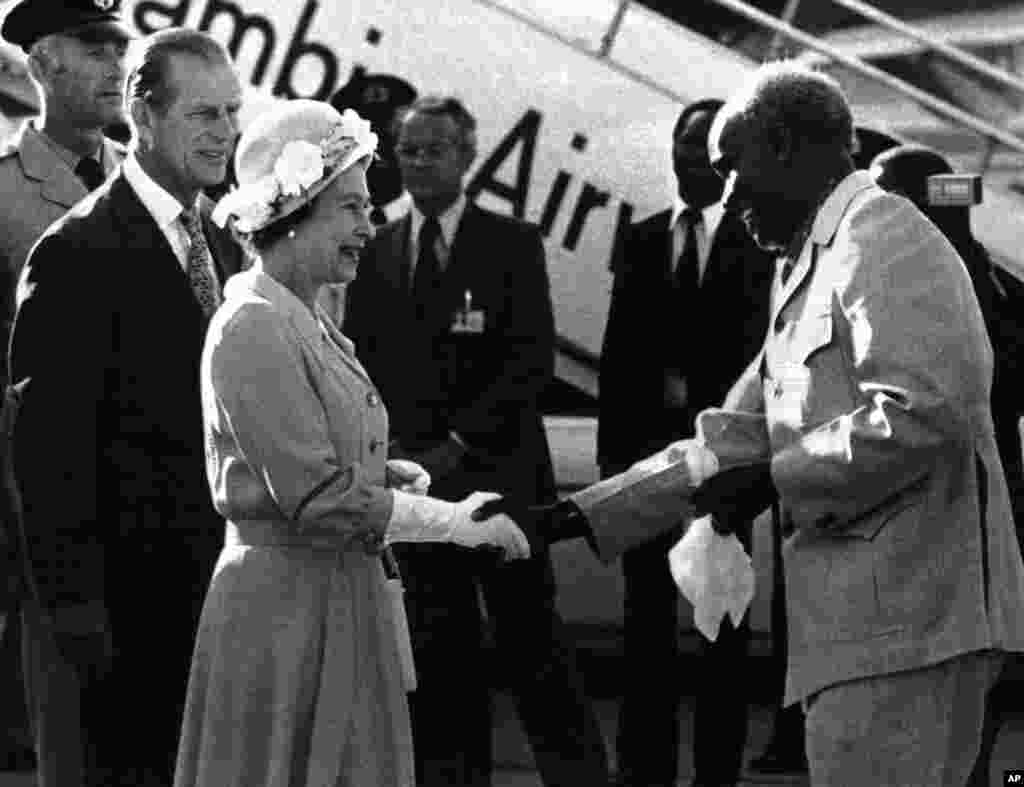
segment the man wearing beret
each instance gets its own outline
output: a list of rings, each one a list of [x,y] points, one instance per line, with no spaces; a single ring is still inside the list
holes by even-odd
[[[108,0],[25,0],[11,9],[2,24],[2,37],[28,54],[28,72],[39,94],[40,116],[24,124],[0,149],[0,351],[0,387],[7,381],[6,351],[13,312],[14,287],[29,250],[43,231],[102,181],[124,157],[124,148],[103,135],[104,128],[122,120],[121,97],[124,81],[123,59],[130,34],[121,22],[116,5]],[[5,700],[0,718],[0,768],[17,768],[26,764],[26,754],[13,745],[17,729],[26,727],[21,702]],[[1,693],[5,697],[20,697],[17,687],[17,632],[12,625],[0,654]],[[3,742],[4,731],[9,729],[10,745]]]

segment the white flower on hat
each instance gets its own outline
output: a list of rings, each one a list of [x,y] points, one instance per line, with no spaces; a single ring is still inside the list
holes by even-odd
[[[370,122],[361,118],[353,109],[346,109],[341,116],[341,123],[334,126],[331,132],[320,144],[325,156],[330,160],[342,166],[347,166],[350,162],[345,160],[355,151],[362,151],[361,155],[371,153],[376,149],[378,142],[378,136],[372,132],[372,127]]]
[[[281,212],[330,176],[344,171],[361,158],[374,155],[379,138],[372,130],[370,122],[362,119],[355,111],[348,109],[341,115],[340,122],[334,124],[328,134],[317,144],[304,140],[291,140],[282,147],[271,172],[230,192],[221,199],[212,214],[212,220],[222,228],[233,215],[235,228],[242,232],[251,232],[264,226]]]
[[[228,216],[235,216],[235,226],[239,231],[249,232],[263,225],[274,213],[273,205],[281,195],[280,183],[274,174],[269,174],[244,188],[235,189],[220,200],[211,217],[219,226],[224,226]]]
[[[274,173],[280,185],[281,192],[287,196],[298,196],[324,176],[325,163],[322,147],[303,140],[294,140],[287,143],[282,149],[281,153],[274,166]]]

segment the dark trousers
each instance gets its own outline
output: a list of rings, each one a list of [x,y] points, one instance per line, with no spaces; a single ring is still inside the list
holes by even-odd
[[[617,746],[620,781],[630,787],[667,787],[676,783],[680,735],[679,721],[680,669],[678,641],[678,612],[679,594],[668,567],[667,553],[682,533],[676,529],[649,543],[627,551],[622,560],[625,583],[623,696],[620,707]],[[692,681],[697,687],[694,726],[693,754],[696,779],[702,783],[732,785],[738,780],[747,732],[747,696],[735,686],[745,680],[750,629],[747,617],[736,629],[726,617],[714,644],[702,639],[699,668]],[[740,537],[749,553],[749,530]]]
[[[23,698],[22,683],[21,630],[16,609],[8,614],[6,628],[0,639],[0,696],[3,700],[0,704],[0,764],[4,763],[22,748],[30,745],[30,734],[26,709]]]
[[[507,563],[451,545],[399,544],[394,548],[404,575],[419,688],[409,695],[417,777],[419,787],[490,787],[492,763],[492,685],[497,681],[514,695],[520,718],[545,787],[573,787],[608,784],[607,756],[599,727],[576,664],[575,652],[555,607],[549,555]],[[487,637],[494,637],[494,648],[487,648]]]
[[[105,615],[66,609],[52,616],[30,602],[23,611],[27,696],[36,737],[39,787],[170,787],[198,616],[212,569],[211,538],[205,534],[202,546],[184,537],[147,534],[138,538],[122,536],[107,554],[106,624],[103,631],[88,630]]]

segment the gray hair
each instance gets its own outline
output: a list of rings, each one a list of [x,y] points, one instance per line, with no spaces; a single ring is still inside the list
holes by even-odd
[[[765,64],[757,69],[748,83],[726,103],[721,116],[750,127],[761,136],[779,140],[786,136],[796,144],[831,145],[850,153],[857,150],[851,109],[841,87],[833,78],[795,61],[784,60]]]
[[[169,27],[151,34],[133,46],[132,59],[125,87],[125,104],[137,99],[144,101],[159,110],[166,109],[175,99],[169,80],[171,58],[175,55],[188,55],[199,58],[211,65],[232,65],[231,56],[223,45],[207,33],[183,27]]]

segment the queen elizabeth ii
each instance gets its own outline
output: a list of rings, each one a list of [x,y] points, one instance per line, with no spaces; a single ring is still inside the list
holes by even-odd
[[[474,523],[469,514],[491,496],[479,492],[456,504],[424,496],[428,477],[416,464],[387,462],[388,412],[346,338],[315,304],[321,286],[349,282],[356,276],[362,248],[372,236],[366,173],[378,141],[369,124],[351,110],[341,114],[322,102],[298,100],[281,104],[254,121],[239,140],[235,161],[239,187],[220,202],[213,218],[232,227],[253,265],[228,281],[223,304],[212,319],[202,358],[201,380],[208,477],[215,506],[226,521],[225,544],[208,591],[197,636],[175,778],[175,787],[294,787],[298,785],[408,787],[414,784],[412,750],[400,655],[402,650],[401,606],[390,603],[380,550],[395,541],[450,541],[466,547],[494,546],[510,558],[528,557],[530,547],[523,533],[505,515]]]

